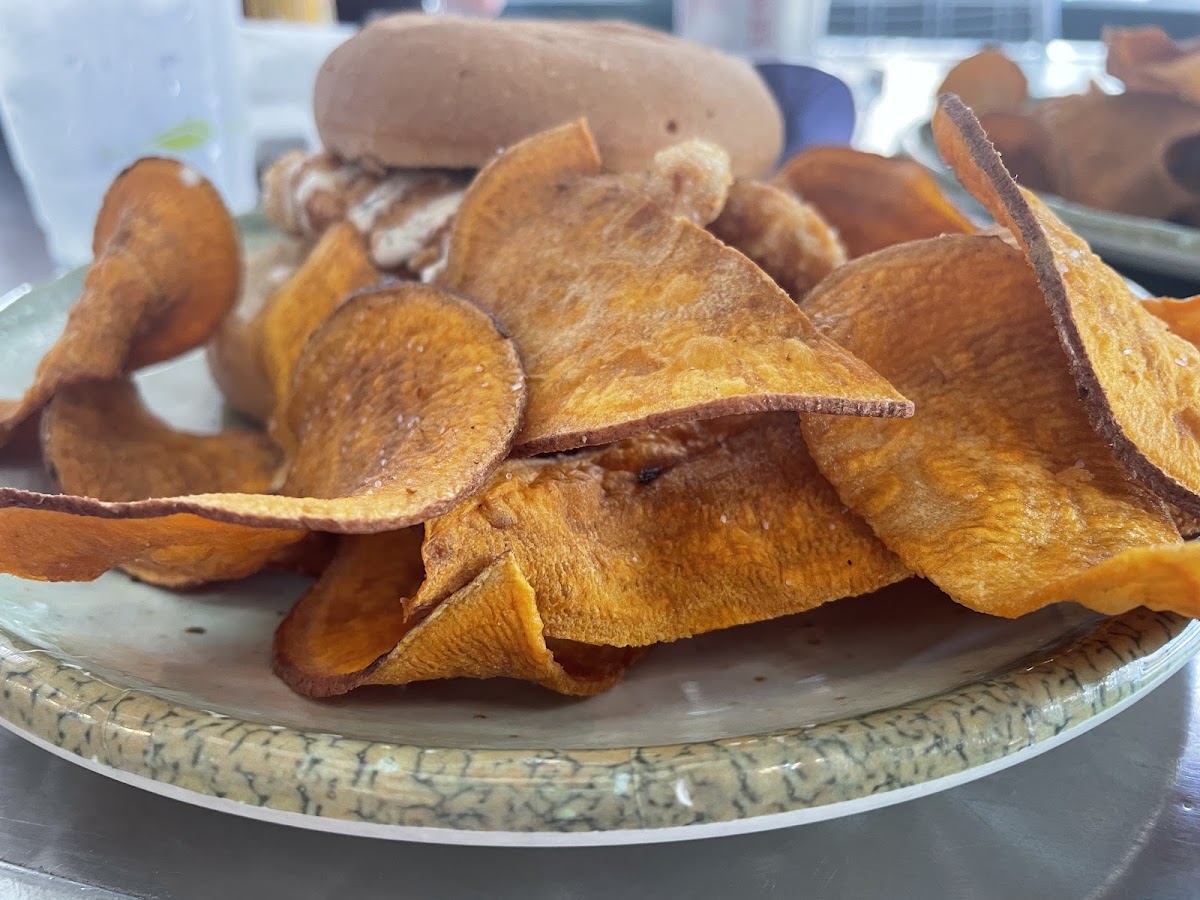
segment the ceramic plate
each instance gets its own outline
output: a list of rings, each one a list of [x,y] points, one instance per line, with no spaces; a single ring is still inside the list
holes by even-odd
[[[1200,280],[1200,230],[1160,220],[1097,210],[1050,195],[1042,195],[1044,201],[1066,224],[1087,240],[1094,250],[1111,263],[1135,266],[1146,270],[1187,279]],[[952,175],[937,151],[929,121],[908,128],[901,140],[901,149],[933,172],[945,188],[974,204]]]
[[[834,603],[814,613],[732,630],[659,648],[608,694],[584,701],[564,699],[525,684],[494,682],[439,683],[363,691],[331,702],[314,702],[291,694],[268,669],[272,630],[306,585],[301,579],[273,575],[182,594],[158,590],[112,572],[91,584],[45,584],[0,577],[0,717],[19,733],[67,759],[143,788],[230,812],[317,829],[400,839],[482,844],[573,845],[683,839],[758,830],[844,815],[937,791],[1020,761],[1081,733],[1145,694],[1186,662],[1200,646],[1200,626],[1174,616],[1141,611],[1111,620],[1065,605],[1010,622],[975,614],[912,582],[869,597]],[[0,314],[0,397],[16,394],[59,329],[81,281],[78,272],[46,287],[12,294]],[[198,354],[141,375],[150,404],[177,425],[215,431],[226,415]],[[36,461],[0,463],[0,483],[45,488]]]

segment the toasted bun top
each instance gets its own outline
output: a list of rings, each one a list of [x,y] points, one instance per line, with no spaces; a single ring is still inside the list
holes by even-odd
[[[705,138],[728,150],[736,176],[757,176],[772,168],[782,148],[783,130],[781,114],[767,87],[749,63],[654,31],[624,23],[468,19],[442,16],[398,15],[376,21],[332,52],[317,75],[314,96],[316,123],[325,147],[340,157],[377,168],[400,167],[474,168],[483,165],[496,151],[532,134],[583,116],[588,120],[608,168],[620,171],[646,168],[656,150],[689,138]]]

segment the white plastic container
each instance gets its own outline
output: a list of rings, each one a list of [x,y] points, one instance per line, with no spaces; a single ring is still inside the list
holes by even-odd
[[[47,238],[52,258],[61,267],[82,263],[91,257],[91,228],[105,187],[120,170],[141,155],[160,155],[181,158],[204,173],[220,189],[233,212],[248,212],[256,203],[252,137],[238,79],[237,30],[241,17],[237,0],[0,0],[0,116],[10,153],[28,191],[31,206]]]

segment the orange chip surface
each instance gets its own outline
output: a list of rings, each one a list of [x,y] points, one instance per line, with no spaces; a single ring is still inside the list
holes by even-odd
[[[180,588],[250,575],[263,569],[272,559],[304,538],[304,531],[267,529],[218,521],[188,513],[163,512],[151,518],[122,517],[125,511],[73,496],[50,497],[40,505],[31,503],[27,492],[0,487],[0,571],[28,579],[48,581],[87,581],[118,567],[143,575],[159,586]]]
[[[1181,300],[1166,298],[1151,298],[1142,301],[1142,305],[1156,317],[1166,323],[1172,332],[1195,346],[1200,346],[1200,295]]]
[[[646,645],[806,610],[839,598],[866,593],[909,575],[858,517],[847,512],[806,452],[795,415],[775,413],[695,424],[633,439],[590,456],[504,464],[486,489],[427,525],[426,556],[427,579],[418,596],[418,607],[435,603],[497,559],[510,552],[534,589],[547,635],[600,646]]]
[[[1194,345],[1173,333],[1135,298],[1123,278],[1105,264],[1036,197],[1015,185],[969,109],[953,96],[941,98],[933,128],[941,153],[967,189],[1016,237],[1034,271],[1053,318],[1092,426],[1132,474],[1163,498],[1192,513],[1200,513],[1200,353]]]
[[[311,247],[304,241],[286,237],[247,258],[240,297],[236,305],[221,322],[206,346],[206,361],[210,372],[231,407],[256,422],[267,423],[275,403],[273,387],[267,376],[262,355],[260,317],[263,309],[280,289],[294,276],[308,254]]]
[[[1039,286],[1019,251],[994,237],[953,236],[896,247],[840,267],[806,301],[814,320],[873,364],[913,398],[919,412],[910,420],[888,424],[806,416],[802,426],[815,460],[843,498],[908,566],[964,605],[995,615],[1015,617],[1056,601],[1075,600],[1111,614],[1145,603],[1191,616],[1200,611],[1200,593],[1154,592],[1161,579],[1151,568],[1159,554],[1182,561],[1174,570],[1200,578],[1200,544],[1177,556],[1181,540],[1162,501],[1132,479],[1089,424]],[[1112,578],[1102,600],[1097,592],[1098,571]]]
[[[846,260],[846,252],[836,233],[814,208],[788,192],[776,186],[748,180],[740,180],[733,185],[723,210],[709,228],[718,238],[742,252],[774,279],[797,302],[832,270]]]
[[[246,428],[231,428],[214,435],[198,435],[176,430],[147,410],[131,380],[90,382],[64,388],[47,407],[42,420],[42,444],[45,463],[64,493],[110,501],[133,501],[193,494],[224,492],[263,493],[272,491],[281,461],[278,447],[262,432]]]
[[[28,417],[37,413],[61,386],[86,380],[110,379],[149,364],[173,357],[204,342],[236,301],[240,274],[240,249],[236,227],[216,190],[198,172],[177,161],[144,157],[117,176],[104,197],[94,231],[94,262],[85,279],[82,294],[70,313],[62,334],[38,365],[33,382],[20,400],[0,402],[0,445]]]
[[[255,321],[262,369],[271,388],[273,409],[281,410],[288,404],[291,380],[298,361],[311,335],[353,293],[379,281],[381,276],[370,260],[361,238],[350,224],[343,222],[333,225],[326,231],[295,273],[268,301]],[[296,436],[283,432],[281,419],[277,415],[272,422],[272,432],[287,450]]]
[[[1019,65],[997,48],[987,47],[976,54],[961,61],[950,69],[937,93],[951,92],[956,94],[980,116],[991,113],[1019,113],[1028,98],[1028,82]]]
[[[608,689],[643,652],[637,649],[582,647],[546,640],[533,591],[511,556],[498,560],[424,616],[415,616],[410,602],[422,579],[419,529],[378,535],[345,537],[326,573],[285,619],[276,633],[274,655],[275,671],[298,692],[311,696],[332,696],[365,684],[398,684],[442,678],[512,677],[532,681],[564,694],[589,695]]]
[[[105,563],[72,559],[80,548],[68,540],[48,543],[33,561],[20,555],[23,544],[0,544],[0,571],[68,578],[139,560],[149,540],[138,527],[168,543],[167,518],[183,527],[186,542],[198,518],[268,530],[314,529],[337,532],[372,533],[407,526],[441,513],[478,486],[507,454],[524,406],[524,377],[514,348],[486,315],[467,301],[428,285],[399,283],[351,298],[315,332],[299,361],[285,417],[298,442],[282,488],[284,495],[212,491],[123,502],[13,490],[0,494],[3,516],[14,527],[44,520],[43,513],[59,512],[53,527],[87,532],[99,520],[121,519],[139,523],[101,532],[113,542],[93,551]],[[76,486],[132,495],[170,483],[197,489],[247,469],[245,444],[225,435],[209,439],[178,435],[143,409],[135,392],[103,387],[55,410],[47,443],[49,463]],[[141,471],[147,458],[164,467],[159,473]]]
[[[774,178],[774,183],[794,193],[813,206],[835,230],[852,258],[898,243],[950,233],[968,233],[974,231],[972,224],[944,195],[931,174],[917,162],[897,157],[889,158],[844,147],[813,147],[787,160]]]
[[[775,413],[717,419],[645,434],[591,453],[507,462],[484,490],[426,526],[423,564],[396,551],[394,543],[417,540],[398,536],[347,540],[343,553],[356,555],[329,569],[324,580],[296,607],[276,641],[276,663],[289,682],[306,694],[339,692],[360,683],[390,683],[456,674],[506,674],[538,682],[563,693],[589,693],[606,688],[631,659],[614,648],[642,646],[810,609],[828,601],[868,592],[908,577],[909,572],[858,517],[848,512],[806,453],[795,415]],[[566,681],[546,664],[544,644],[569,672],[588,671],[585,683]],[[499,625],[508,629],[506,638],[479,642]],[[407,634],[418,621],[425,630],[422,644]],[[369,572],[390,573],[367,584]]]
[[[910,415],[911,407],[871,370],[819,334],[779,287],[751,262],[685,218],[670,213],[639,178],[631,180],[601,175],[601,162],[585,123],[577,122],[524,140],[487,166],[468,189],[453,227],[447,264],[438,281],[477,299],[515,339],[530,380],[529,408],[515,450],[525,455],[611,441],[657,426],[732,413],[784,409],[881,416]]]

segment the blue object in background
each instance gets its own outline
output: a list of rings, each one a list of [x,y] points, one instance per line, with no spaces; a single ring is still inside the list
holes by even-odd
[[[810,66],[781,63],[761,63],[756,67],[773,93],[783,112],[785,123],[785,158],[806,147],[822,144],[847,145],[853,136],[856,118],[853,95],[847,84],[835,76]]]

